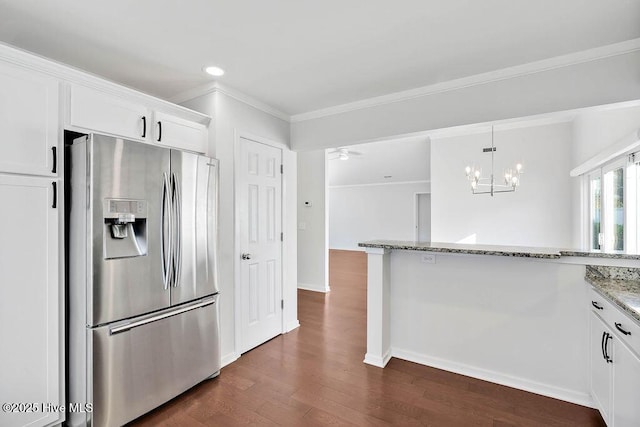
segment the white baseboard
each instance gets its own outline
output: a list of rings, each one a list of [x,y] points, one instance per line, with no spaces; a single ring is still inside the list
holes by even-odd
[[[391,353],[393,357],[440,369],[510,387],[569,402],[592,408],[597,408],[589,393],[567,389],[526,379],[504,374],[434,357],[396,348],[392,348]]]
[[[369,354],[369,353],[365,354],[364,363],[378,367],[384,368],[391,358],[392,356],[391,349],[382,357],[378,356]]]
[[[300,324],[298,319],[294,319],[296,320],[290,321],[285,325],[285,333],[286,333],[290,332],[299,327],[300,327]]]
[[[298,283],[298,289],[312,291],[326,293],[330,291],[330,289],[329,285],[324,286],[322,285],[316,285],[310,284]]]
[[[222,367],[224,367],[232,363],[237,360],[240,356],[240,355],[235,352],[232,352],[222,357],[221,362]]]

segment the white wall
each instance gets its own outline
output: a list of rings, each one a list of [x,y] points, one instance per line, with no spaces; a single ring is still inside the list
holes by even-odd
[[[415,237],[415,193],[429,193],[431,187],[428,182],[420,183],[402,183],[356,186],[329,187],[329,247],[333,249],[354,250],[364,250],[358,247],[359,242],[376,239],[395,240],[408,240],[413,241]]]
[[[612,103],[640,99],[640,50],[566,66],[550,67],[543,71],[523,74],[504,79],[499,73],[484,83],[465,86],[450,90],[444,90],[395,102],[376,105],[292,123],[291,136],[293,149],[297,150],[333,147],[386,138],[467,124],[478,123],[607,104]]]
[[[437,254],[435,264],[421,263],[422,253],[414,251],[392,251],[390,270],[390,331],[393,356],[510,386],[586,405],[591,404],[589,389],[588,289],[584,281],[585,267],[535,259],[475,255]]]
[[[632,132],[640,129],[640,106],[620,106],[616,108],[606,108],[589,111],[580,114],[573,120],[573,139],[571,163],[572,168],[578,166]],[[572,247],[586,247],[586,212],[583,212],[586,205],[585,196],[582,195],[582,177],[575,177],[571,179],[572,201],[572,216],[575,220],[572,229]]]
[[[324,292],[329,291],[328,276],[328,243],[326,191],[327,183],[327,158],[325,150],[316,150],[298,153],[298,211],[298,288]],[[310,207],[305,206],[304,202],[312,202]]]
[[[503,168],[515,166],[518,161],[525,166],[521,185],[516,192],[496,195],[473,195],[464,173],[465,166],[474,163],[483,167],[483,176],[490,175],[490,153],[482,153],[482,148],[491,146],[490,128],[486,133],[457,136],[448,138],[432,139],[431,169],[432,173],[432,241],[532,246],[570,247],[572,223],[570,181],[572,130],[571,122],[553,124],[496,131],[495,135],[496,157],[496,175],[501,176]]]
[[[204,113],[213,117],[210,135],[210,154],[220,160],[219,206],[219,271],[220,295],[221,349],[223,364],[227,364],[239,357],[235,325],[236,321],[235,303],[236,269],[239,252],[235,245],[234,190],[234,155],[236,136],[241,135],[250,135],[289,145],[289,123],[261,111],[220,92],[212,92],[183,103],[187,107]],[[285,149],[283,158],[285,168],[283,201],[285,208],[285,223],[283,229],[286,236],[283,249],[283,295],[285,299],[285,329],[290,330],[298,325],[297,317],[296,270],[297,241],[296,236],[296,154]]]

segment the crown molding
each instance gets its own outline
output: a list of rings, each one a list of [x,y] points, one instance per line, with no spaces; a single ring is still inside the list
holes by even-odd
[[[179,104],[183,103],[208,94],[217,92],[233,98],[239,101],[264,112],[284,121],[290,122],[291,116],[288,114],[277,109],[238,90],[222,84],[219,82],[215,81],[188,90],[180,93],[170,98],[170,101]]]
[[[4,62],[45,74],[72,84],[78,84],[118,96],[136,100],[152,108],[177,114],[184,118],[206,124],[211,121],[211,116],[174,104],[169,101],[140,91],[89,72],[39,55],[2,42],[0,42],[0,59]]]
[[[634,52],[640,50],[640,37],[622,42],[555,57],[479,74],[435,84],[343,104],[291,116],[291,123],[295,123],[372,107],[379,106],[473,86],[514,78],[570,66]]]

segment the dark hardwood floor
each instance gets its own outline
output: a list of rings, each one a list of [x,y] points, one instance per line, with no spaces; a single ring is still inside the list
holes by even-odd
[[[392,358],[385,370],[366,365],[363,361],[366,345],[366,254],[357,252],[330,251],[330,294],[299,291],[299,312],[300,328],[288,334],[280,336],[243,355],[239,360],[224,368],[217,379],[204,382],[133,423],[137,426],[230,426],[243,425],[332,426],[349,425],[372,426],[386,425],[471,426],[604,426],[604,422],[595,410],[479,380]]]

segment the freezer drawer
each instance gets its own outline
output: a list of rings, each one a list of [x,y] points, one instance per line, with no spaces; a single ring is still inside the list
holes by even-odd
[[[90,330],[89,347],[93,354],[93,384],[89,386],[93,393],[93,427],[120,426],[151,410],[218,372],[220,368],[218,313],[217,295],[150,315]]]

